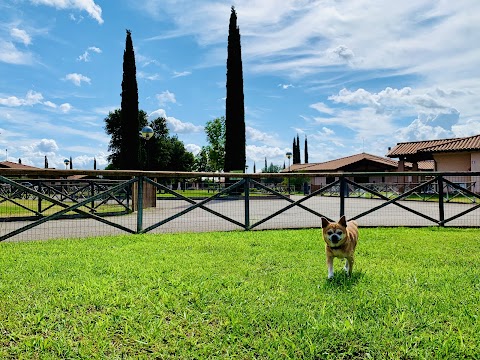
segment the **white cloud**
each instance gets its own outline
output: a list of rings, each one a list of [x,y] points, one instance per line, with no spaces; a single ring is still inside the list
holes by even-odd
[[[89,47],[88,48],[88,49],[84,51],[84,53],[77,58],[77,61],[89,62],[91,58],[90,55],[90,51],[92,51],[96,53],[102,53],[102,51],[100,48],[93,46]]]
[[[42,139],[41,141],[33,145],[33,150],[40,153],[49,154],[57,152],[59,148],[55,140],[51,139]]]
[[[185,146],[186,150],[196,155],[200,152],[201,148],[202,147],[196,144],[186,144]]]
[[[176,101],[175,94],[171,93],[171,92],[167,90],[159,94],[156,94],[156,97],[158,101],[160,106],[164,106],[168,103],[176,103]]]
[[[396,133],[395,137],[400,141],[416,141],[434,139],[447,138],[456,136],[452,130],[453,126],[458,122],[459,117],[459,113],[454,110],[439,114],[428,114],[422,113],[410,124],[406,127],[399,129]]]
[[[32,90],[29,90],[26,95],[25,98],[19,98],[15,96],[11,96],[6,98],[0,98],[0,105],[3,105],[11,107],[26,106],[32,106],[39,103],[43,100],[43,95],[40,93],[36,92]]]
[[[188,122],[182,122],[182,121],[170,116],[167,116],[165,109],[159,109],[152,112],[148,115],[149,119],[152,120],[158,117],[166,118],[167,125],[170,131],[174,133],[180,133],[184,134],[191,133],[198,133],[203,131],[205,127],[196,125]]]
[[[10,35],[15,39],[20,41],[25,45],[30,45],[31,43],[31,38],[25,30],[23,30],[16,28],[12,28],[10,31]]]
[[[318,131],[317,134],[318,136],[322,136],[322,137],[326,136],[330,136],[335,134],[335,132],[331,129],[326,127],[322,127],[321,131]]]
[[[90,60],[90,55],[88,51],[86,51],[76,59],[78,60],[76,61],[80,61],[89,62]]]
[[[454,134],[455,137],[465,137],[469,136],[478,135],[479,134],[480,124],[480,119],[469,119],[464,123],[460,124],[460,123],[452,126],[452,130]]]
[[[183,122],[173,117],[167,117],[166,120],[168,125],[170,129],[173,133],[198,133],[203,131],[205,127],[201,126],[198,126],[188,122]]]
[[[159,74],[155,73],[154,74],[150,74],[143,71],[138,71],[137,74],[137,78],[150,80],[153,81],[161,80],[162,78]]]
[[[54,103],[50,101],[47,101],[43,102],[44,105],[51,108],[57,108],[57,105]]]
[[[249,142],[250,141],[257,141],[271,144],[274,139],[274,135],[273,137],[271,133],[268,133],[262,132],[256,129],[249,126],[246,126],[246,136]]]
[[[366,107],[357,110],[345,109],[341,109],[331,116],[327,117],[314,117],[315,122],[323,128],[329,124],[333,126],[340,127],[340,129],[335,131],[335,133],[343,137],[353,131],[357,138],[376,139],[374,138],[389,136],[395,132],[396,128],[391,114],[381,113],[372,108]],[[375,127],[371,125],[375,123]]]
[[[192,74],[191,73],[190,71],[186,71],[180,72],[174,71],[174,75],[172,77],[174,78],[187,76]]]
[[[247,159],[251,160],[256,162],[256,169],[258,170],[264,167],[264,161],[266,157],[268,165],[272,162],[282,162],[288,149],[283,149],[278,147],[274,147],[267,145],[258,146],[256,145],[246,145],[246,155]]]
[[[422,80],[431,84],[437,83],[446,84],[474,78],[479,76],[478,60],[480,49],[471,45],[478,42],[480,24],[474,16],[480,12],[480,2],[472,0],[455,2],[426,0],[418,2],[399,2],[367,0],[353,1],[302,1],[294,0],[282,2],[282,6],[278,6],[278,1],[244,1],[237,8],[238,20],[242,38],[242,52],[245,70],[252,72],[274,73],[295,78],[326,71],[333,66],[338,66],[340,71],[366,71],[362,76],[373,78],[402,74],[417,76],[421,74]],[[210,53],[204,56],[204,67],[224,64],[225,51],[219,45],[226,38],[228,29],[222,24],[228,24],[229,4],[216,2],[202,2],[192,8],[187,1],[170,1],[151,0],[135,3],[135,8],[161,21],[167,18],[176,24],[171,32],[163,31],[149,40],[160,40],[191,35],[202,47],[210,46]]]
[[[31,53],[18,50],[12,42],[7,41],[0,39],[0,62],[12,64],[23,65],[31,65],[33,62],[33,57]]]
[[[91,79],[81,74],[75,73],[69,73],[71,74],[67,74],[64,79],[65,80],[71,81],[74,85],[79,86],[81,86],[81,82],[85,82],[89,84],[91,83]]]
[[[91,46],[87,49],[96,53],[102,53],[102,50],[100,48],[93,46]]]
[[[104,21],[102,18],[102,10],[100,6],[96,4],[94,0],[30,0],[33,4],[38,5],[38,4],[43,5],[50,6],[54,7],[58,9],[76,9],[81,11],[85,11],[94,19],[101,25]],[[72,18],[72,15],[69,16]]]
[[[157,109],[149,114],[148,117],[152,120],[159,117],[164,118],[166,118],[167,117],[166,112],[164,109]]]
[[[319,103],[311,104],[310,107],[322,113],[328,114],[330,115],[334,113],[335,111],[335,110],[329,107],[322,102],[317,102]]]
[[[64,103],[59,106],[60,110],[64,113],[68,113],[72,108],[72,106],[68,103]]]
[[[278,87],[280,87],[285,90],[289,88],[293,88],[294,86],[291,84],[279,84]]]
[[[353,51],[346,46],[344,45],[340,45],[332,49],[328,49],[327,52],[329,52],[334,59],[335,57],[347,62],[352,61],[355,55],[354,55]]]

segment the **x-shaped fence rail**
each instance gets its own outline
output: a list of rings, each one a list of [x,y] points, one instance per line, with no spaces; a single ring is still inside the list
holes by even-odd
[[[392,205],[414,214],[438,226],[442,226],[479,208],[480,204],[480,195],[474,191],[474,186],[449,180],[445,174],[431,174],[429,179],[414,185],[403,186],[392,184],[366,184],[353,181],[346,175],[339,174],[336,180],[318,189],[295,200],[288,194],[280,192],[255,179],[242,174],[242,178],[228,181],[225,187],[212,195],[199,200],[193,199],[150,177],[142,175],[126,180],[111,182],[103,180],[91,180],[83,182],[42,180],[30,181],[16,180],[0,175],[0,205],[7,203],[25,210],[30,216],[19,218],[30,222],[0,236],[0,241],[5,240],[49,221],[62,219],[73,214],[78,218],[94,220],[128,233],[147,233],[195,210],[200,209],[229,222],[245,230],[251,230],[282,214],[295,207],[305,211],[319,218],[324,217],[331,221],[329,217],[307,205],[308,199],[336,195],[339,199],[339,215],[345,214],[345,202],[353,198],[371,198],[382,200],[376,205],[349,218],[355,221]],[[143,227],[143,215],[144,183],[155,187],[155,194],[162,192],[170,194],[175,199],[185,201],[188,206],[174,214],[161,219],[148,226]],[[251,189],[255,189],[287,202],[285,206],[254,221],[250,218]],[[244,202],[244,222],[209,207],[210,202],[226,197],[233,197]],[[405,200],[412,196],[420,196],[421,201],[435,201],[438,205],[438,218],[410,208]],[[123,216],[133,212],[133,203],[137,203],[137,225],[135,230],[110,220],[109,215]],[[449,217],[445,216],[445,203],[461,198],[472,204],[469,208]],[[122,210],[115,213],[100,211],[109,204],[119,206]],[[31,199],[39,204],[35,208],[25,205],[23,199]],[[16,217],[0,215],[0,221],[14,221]],[[134,186],[138,187],[136,193],[131,190]]]

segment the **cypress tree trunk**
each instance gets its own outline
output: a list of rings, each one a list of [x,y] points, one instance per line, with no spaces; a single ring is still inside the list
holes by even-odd
[[[234,8],[232,5],[229,27],[227,68],[226,95],[225,152],[225,161],[224,172],[237,171],[245,172],[246,154],[245,117],[244,103],[243,82],[243,74],[241,54],[241,50],[240,33],[237,24],[237,16]]]
[[[127,34],[123,60],[123,72],[121,100],[121,143],[119,155],[119,168],[124,170],[129,169],[140,169],[139,154],[139,127],[138,114],[139,110],[138,101],[138,90],[136,76],[135,58],[132,39],[130,30],[126,30]]]

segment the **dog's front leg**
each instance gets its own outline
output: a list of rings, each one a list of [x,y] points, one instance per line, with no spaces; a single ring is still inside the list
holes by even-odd
[[[346,258],[345,267],[345,271],[349,277],[352,273],[354,260],[353,257],[348,257]]]
[[[332,279],[334,275],[333,264],[333,256],[328,256],[327,254],[327,260],[326,258],[327,263],[328,273],[328,279]]]

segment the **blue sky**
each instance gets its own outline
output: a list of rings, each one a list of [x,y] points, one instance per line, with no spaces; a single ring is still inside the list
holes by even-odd
[[[240,1],[192,0],[0,0],[0,150],[0,158],[41,167],[47,154],[50,167],[63,168],[63,159],[72,157],[74,168],[92,169],[94,156],[100,169],[106,166],[109,138],[102,127],[108,112],[120,107],[123,53],[127,28],[131,30],[136,58],[140,108],[152,116],[166,116],[170,130],[195,154],[206,141],[203,128],[207,121],[224,115],[228,25],[231,5],[235,5],[241,34],[247,135],[247,163],[251,172],[255,160],[257,172],[263,167],[265,156],[269,164],[284,165],[286,152],[291,150],[293,139],[298,133],[301,141],[302,163],[304,138],[308,137],[309,163],[320,162],[362,152],[383,155],[398,142],[480,134],[480,49],[478,45],[480,30],[480,0],[439,1],[425,0],[398,2],[387,0],[244,0]]]

